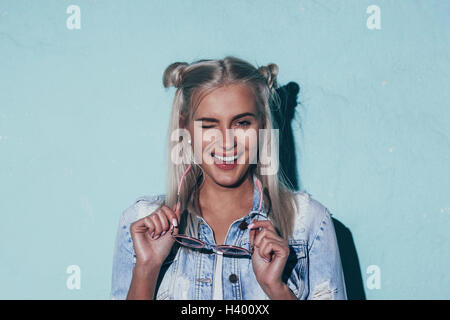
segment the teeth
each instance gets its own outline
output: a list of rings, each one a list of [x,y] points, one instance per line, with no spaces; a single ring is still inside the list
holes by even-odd
[[[238,155],[231,157],[222,157],[215,154],[214,153],[214,157],[222,161],[227,162],[232,162],[238,158]]]

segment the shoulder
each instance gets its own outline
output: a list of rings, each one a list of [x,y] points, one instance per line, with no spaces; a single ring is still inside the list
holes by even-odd
[[[296,191],[294,194],[295,204],[296,210],[295,210],[293,234],[292,237],[295,239],[304,239],[311,245],[320,230],[323,230],[323,225],[332,224],[331,215],[328,208],[306,191]]]
[[[156,195],[147,195],[141,196],[135,199],[131,205],[122,212],[120,219],[123,225],[129,225],[138,220],[150,214],[162,205],[165,201],[166,195],[162,194]]]

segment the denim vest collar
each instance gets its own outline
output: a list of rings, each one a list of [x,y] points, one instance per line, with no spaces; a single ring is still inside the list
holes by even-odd
[[[268,219],[268,216],[265,210],[264,203],[264,199],[263,194],[260,194],[260,192],[257,187],[256,181],[259,181],[260,185],[262,186],[261,180],[257,178],[256,174],[253,174],[254,190],[253,199],[253,203],[252,208],[249,214],[249,215],[252,219],[255,215],[259,215],[262,216],[266,219]],[[260,211],[258,211],[261,197],[263,197]]]

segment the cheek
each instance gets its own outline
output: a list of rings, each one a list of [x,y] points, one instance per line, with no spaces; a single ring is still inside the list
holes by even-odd
[[[199,136],[197,136],[194,140],[192,145],[195,156],[195,157],[199,163],[204,163],[205,157],[209,156],[212,150],[213,142],[214,139],[203,139],[203,137]]]
[[[215,143],[216,139],[216,137],[212,137],[209,135],[205,135],[199,139],[198,145],[201,147],[203,152],[211,152]]]

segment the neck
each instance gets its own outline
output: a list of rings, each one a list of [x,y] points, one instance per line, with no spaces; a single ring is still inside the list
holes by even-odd
[[[253,177],[248,173],[242,180],[240,184],[234,187],[224,187],[219,185],[206,176],[202,187],[199,191],[199,205],[201,209],[201,213],[204,218],[209,218],[223,220],[231,220],[233,221],[240,218],[244,215],[247,214],[253,204],[253,194],[254,192]]]

